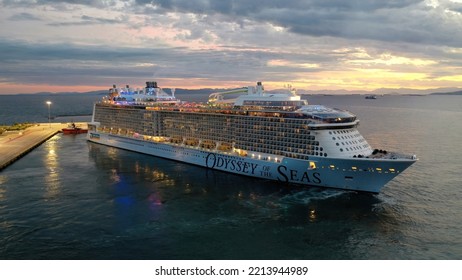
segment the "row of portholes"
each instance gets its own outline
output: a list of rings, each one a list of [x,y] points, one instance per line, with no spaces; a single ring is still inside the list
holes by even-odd
[[[353,132],[353,130],[342,130],[338,131],[329,131],[329,134],[347,134]],[[357,133],[356,132],[355,136],[359,136],[361,134]]]
[[[359,141],[349,141],[347,142],[342,142],[341,143],[342,145],[346,145],[345,144],[346,143],[347,146],[348,145],[361,144],[357,142]],[[337,141],[336,145],[339,146],[339,144]],[[360,140],[359,142],[361,142]]]
[[[361,150],[361,148],[356,146],[348,148],[345,148],[346,151]],[[343,148],[340,148],[340,152],[343,152],[344,151]]]
[[[327,157],[327,153],[317,152],[309,152],[310,155],[321,156]]]
[[[355,137],[342,136],[338,136],[339,141],[340,139],[344,140],[351,139],[358,139],[359,142],[364,141],[364,138],[360,138],[359,136]],[[334,136],[333,138],[332,136],[332,140],[335,140],[338,139]]]

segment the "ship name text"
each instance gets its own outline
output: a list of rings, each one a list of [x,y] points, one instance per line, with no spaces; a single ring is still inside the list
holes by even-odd
[[[285,165],[281,165],[277,167],[278,175],[278,180],[284,182],[306,183],[310,183],[319,184],[321,183],[320,173],[316,172],[312,173],[310,173],[307,171],[301,172],[297,170],[293,169],[288,169]]]
[[[245,161],[241,160],[226,158],[220,156],[212,153],[209,153],[206,158],[206,167],[214,169],[223,169],[231,171],[241,172],[247,174],[255,175],[255,172],[259,164],[245,162]]]
[[[243,159],[228,157],[213,153],[209,153],[205,160],[206,167],[214,169],[219,169],[233,172],[237,172],[250,175],[255,175],[263,177],[272,178],[276,177],[276,179],[282,182],[288,182],[306,184],[321,184],[322,182],[320,173],[300,170],[290,168],[285,165],[279,165],[277,168],[277,172],[273,177],[272,167],[268,165],[263,165],[256,163],[248,162]]]

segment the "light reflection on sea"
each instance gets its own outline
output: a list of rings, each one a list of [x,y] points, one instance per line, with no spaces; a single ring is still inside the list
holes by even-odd
[[[372,101],[356,96],[319,96],[310,98],[311,103],[321,103],[353,111],[361,120],[360,131],[373,147],[418,154],[419,161],[387,185],[379,195],[372,195],[335,190],[282,185],[278,183],[230,174],[86,142],[84,135],[57,135],[0,173],[0,256],[5,259],[461,259],[462,245],[460,238],[462,231],[460,159],[462,154],[459,144],[462,140],[462,113],[452,109],[462,104],[462,98],[441,96],[423,97],[385,97]]]

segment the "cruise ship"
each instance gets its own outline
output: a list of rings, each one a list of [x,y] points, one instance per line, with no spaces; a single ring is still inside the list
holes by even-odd
[[[319,105],[310,105],[291,89],[280,92],[265,92],[261,81],[256,85],[223,92],[212,93],[209,97],[209,101],[201,103],[183,102],[176,98],[172,89],[170,94],[159,87],[156,82],[146,82],[146,88],[135,90],[127,86],[119,89],[114,85],[103,100],[94,104],[92,120],[89,124],[87,139],[92,142],[196,165],[206,168],[286,183],[375,193],[379,193],[383,186],[411,165],[417,160],[416,156],[381,150],[372,148],[357,129],[359,121],[355,115],[347,111]]]

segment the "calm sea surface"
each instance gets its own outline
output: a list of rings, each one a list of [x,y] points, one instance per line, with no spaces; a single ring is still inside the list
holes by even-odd
[[[277,183],[214,171],[186,164],[86,142],[84,135],[57,135],[0,173],[0,259],[462,259],[462,96],[384,96],[372,101],[360,96],[308,96],[310,103],[348,109],[361,119],[360,131],[374,148],[400,151],[418,155],[419,161],[387,185],[379,195],[360,194],[352,192],[281,185]],[[52,100],[52,115],[89,115],[94,101],[100,96],[67,96],[0,96],[0,124],[26,121],[46,122],[48,113],[45,101]],[[189,96],[182,99],[198,99],[198,96]],[[54,121],[65,121],[58,116]]]

